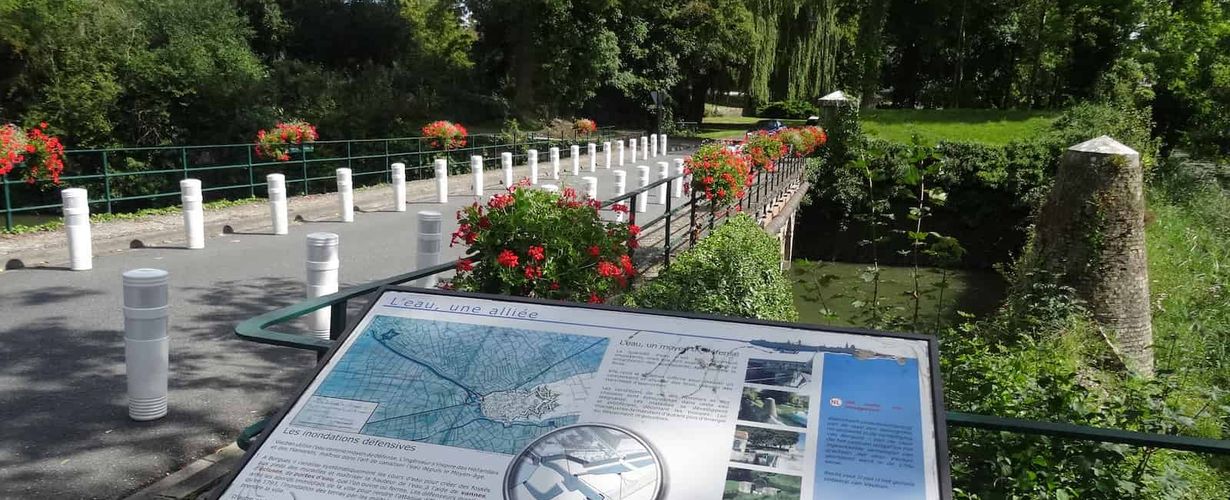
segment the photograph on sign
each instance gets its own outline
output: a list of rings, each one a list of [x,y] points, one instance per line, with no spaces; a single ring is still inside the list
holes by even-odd
[[[317,374],[271,425],[217,495],[226,499],[645,499],[834,499],[857,498],[940,500],[950,498],[933,340],[925,337],[839,330],[485,296],[396,288],[383,291],[324,361]]]

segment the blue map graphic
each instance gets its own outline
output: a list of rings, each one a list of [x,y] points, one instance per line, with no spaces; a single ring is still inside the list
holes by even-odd
[[[608,344],[607,338],[377,315],[313,394],[317,396],[369,402],[378,404],[359,433],[514,455],[536,438],[553,429],[575,423]]]

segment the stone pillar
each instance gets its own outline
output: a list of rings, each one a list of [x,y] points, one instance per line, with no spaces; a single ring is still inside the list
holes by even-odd
[[[841,91],[836,91],[822,97],[818,100],[821,110],[820,120],[822,126],[826,129],[831,128],[844,109],[849,108],[857,104]]]
[[[1050,194],[1039,212],[1031,264],[1054,273],[1062,283],[1074,288],[1078,297],[1086,302],[1095,319],[1109,330],[1108,335],[1129,369],[1146,376],[1153,375],[1153,349],[1150,302],[1145,243],[1143,176],[1139,153],[1107,136],[1103,136],[1071,147],[1064,153]]]

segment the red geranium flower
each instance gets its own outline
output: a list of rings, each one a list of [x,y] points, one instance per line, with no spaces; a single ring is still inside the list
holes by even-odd
[[[545,252],[543,247],[539,246],[530,246],[527,253],[530,257],[537,261],[542,261],[545,257]]]
[[[512,251],[508,249],[504,249],[497,257],[497,261],[500,265],[511,268],[517,266],[519,260],[517,255]]]
[[[469,259],[459,259],[456,264],[456,270],[459,272],[465,272],[472,271],[474,268],[473,262]]]

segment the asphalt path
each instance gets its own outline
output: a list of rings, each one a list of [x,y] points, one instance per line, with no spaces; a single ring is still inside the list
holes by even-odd
[[[336,223],[336,216],[291,224],[289,236],[276,236],[259,232],[209,235],[204,250],[189,250],[173,246],[139,248],[94,257],[94,270],[78,272],[52,267],[18,269],[0,273],[0,459],[0,498],[115,498],[130,493],[233,441],[241,429],[282,406],[314,365],[313,353],[244,342],[232,330],[239,321],[303,299],[305,235],[317,231],[339,234],[342,287],[407,272],[414,267],[415,211],[438,210],[444,214],[446,238],[456,227],[455,210],[474,201],[470,184],[453,182],[449,205],[436,204],[426,184],[413,188],[407,212],[384,210],[356,213],[355,223]],[[124,270],[151,266],[169,271],[171,281],[171,326],[169,416],[153,422],[137,423],[127,417],[120,275]],[[599,195],[606,200],[614,194],[613,175],[603,168],[601,151],[596,174],[589,174],[583,161],[581,175],[599,176]],[[657,162],[681,156],[673,154],[627,164],[629,190],[637,184],[636,165],[651,165],[656,180]],[[561,160],[562,184],[582,189],[581,180],[570,176],[570,160]],[[550,175],[546,151],[541,153],[540,172]],[[500,189],[488,174],[488,196]],[[461,249],[445,247],[446,257],[459,257]],[[652,206],[643,222],[661,213],[661,207]],[[498,178],[499,164],[486,166]]]

